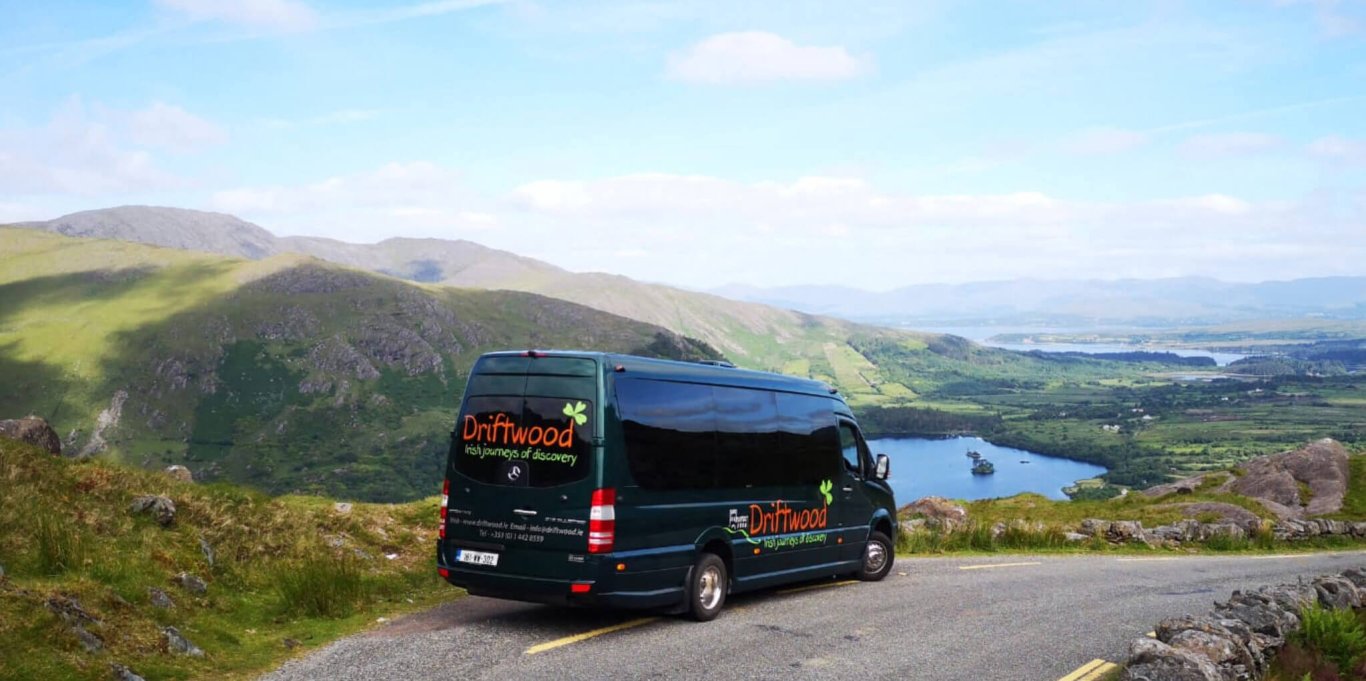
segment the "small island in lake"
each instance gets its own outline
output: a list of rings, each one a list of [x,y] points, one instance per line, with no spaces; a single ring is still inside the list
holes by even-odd
[[[989,460],[978,458],[976,464],[972,467],[971,471],[973,475],[989,475],[994,474],[994,465]]]

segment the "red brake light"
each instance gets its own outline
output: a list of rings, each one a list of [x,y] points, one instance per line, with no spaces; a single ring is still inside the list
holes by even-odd
[[[609,553],[614,549],[615,526],[615,492],[614,488],[601,488],[593,491],[592,495],[588,531],[588,553]]]
[[[577,594],[590,593],[592,585],[589,583],[572,583],[570,588],[571,592]]]
[[[444,539],[446,535],[446,522],[448,510],[448,504],[450,484],[448,480],[444,480],[443,483],[439,514],[440,521],[439,530],[439,537]]]

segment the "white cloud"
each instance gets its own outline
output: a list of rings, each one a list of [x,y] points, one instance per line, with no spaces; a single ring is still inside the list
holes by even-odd
[[[1308,145],[1307,149],[1311,155],[1329,161],[1355,163],[1366,162],[1366,140],[1346,138],[1339,136],[1327,136],[1315,140]]]
[[[388,162],[370,171],[330,177],[306,184],[241,187],[214,192],[209,201],[210,208],[255,220],[279,233],[324,236],[354,241],[372,242],[395,236],[427,236],[457,239],[469,232],[487,232],[502,226],[502,216],[490,211],[482,200],[462,188],[460,173],[430,161]]]
[[[853,57],[844,47],[800,46],[776,34],[759,31],[747,31],[714,35],[671,57],[668,64],[668,76],[682,81],[705,84],[742,84],[779,81],[835,81],[855,78],[871,69],[870,60]]]
[[[129,116],[128,127],[133,140],[142,145],[166,148],[175,151],[187,151],[205,146],[221,144],[227,141],[227,133],[219,126],[192,114],[179,107],[155,101],[149,108],[134,112]]]
[[[1197,158],[1226,158],[1252,155],[1274,149],[1282,143],[1281,138],[1271,134],[1244,132],[1195,135],[1188,138],[1181,145],[1182,154]]]
[[[306,30],[314,27],[318,22],[318,16],[307,4],[293,0],[156,0],[157,4],[168,9],[182,13],[195,20],[214,20],[260,28],[289,31]]]
[[[145,191],[183,187],[186,181],[160,169],[151,153],[127,144],[127,113],[111,110],[99,105],[87,106],[80,97],[70,97],[57,111],[46,125],[41,127],[0,129],[0,196],[17,196],[56,193],[65,193],[84,196]]]
[[[1096,127],[1080,131],[1064,142],[1063,147],[1070,153],[1089,156],[1118,154],[1137,148],[1147,142],[1147,137],[1143,132],[1111,127]]]

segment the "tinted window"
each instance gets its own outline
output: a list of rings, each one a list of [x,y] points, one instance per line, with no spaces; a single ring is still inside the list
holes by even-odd
[[[739,388],[619,378],[616,388],[623,426],[628,465],[637,484],[649,489],[689,489],[812,484],[831,478],[838,469],[838,433],[827,399]]]
[[[642,380],[618,380],[616,384],[618,403],[623,424],[625,446],[631,475],[640,486],[652,489],[673,489],[706,488],[714,486],[717,476],[717,446],[715,434],[715,413],[710,386]]]
[[[815,396],[779,393],[777,399],[782,435],[781,442],[793,475],[793,482],[801,484],[815,484],[834,477],[838,470],[839,437],[830,399]]]
[[[739,487],[784,484],[790,477],[784,469],[788,464],[779,438],[778,415],[774,392],[724,387],[713,387],[713,399],[716,409],[718,468],[720,476],[717,481],[717,487]]]
[[[594,430],[593,404],[588,400],[538,397],[479,396],[468,398],[453,436],[455,469],[464,475],[484,483],[521,486],[550,487],[580,480],[586,477],[591,467],[591,442]]]

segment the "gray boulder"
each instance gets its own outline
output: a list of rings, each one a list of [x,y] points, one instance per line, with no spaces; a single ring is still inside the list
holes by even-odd
[[[172,652],[196,657],[200,657],[204,656],[204,651],[192,643],[187,639],[173,626],[168,626],[162,629],[163,636],[167,649]]]
[[[1217,666],[1204,656],[1190,651],[1176,648],[1157,640],[1145,637],[1135,640],[1130,647],[1130,656],[1121,678],[1130,681],[1224,681],[1224,677]]]
[[[175,503],[169,497],[158,495],[146,495],[135,498],[130,507],[130,513],[150,513],[161,526],[166,527],[174,522],[176,511]]]
[[[191,483],[194,481],[192,472],[185,466],[176,464],[167,467],[163,470],[167,475],[181,482]]]
[[[24,442],[38,447],[54,455],[61,455],[61,442],[59,436],[46,420],[35,416],[30,416],[19,419],[12,419],[0,420],[0,436]]]
[[[1362,606],[1362,597],[1355,584],[1345,577],[1332,575],[1318,577],[1311,582],[1317,592],[1319,602],[1326,608],[1335,609],[1354,609]]]
[[[155,607],[163,609],[169,609],[174,607],[174,602],[164,590],[149,586],[148,591],[150,604]]]
[[[127,667],[123,665],[115,663],[111,663],[111,672],[116,681],[145,681],[145,679]]]
[[[185,590],[195,595],[204,595],[207,590],[207,585],[204,580],[197,576],[186,572],[181,572],[171,580]]]

